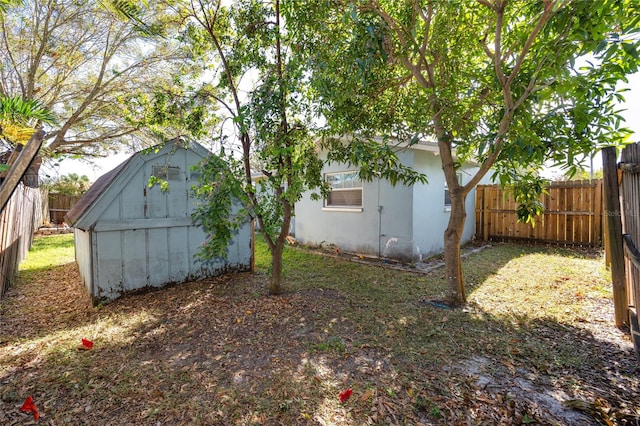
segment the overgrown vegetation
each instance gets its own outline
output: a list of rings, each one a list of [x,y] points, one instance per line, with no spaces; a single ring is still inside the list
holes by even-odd
[[[257,242],[257,274],[233,274],[124,298],[102,308],[90,308],[71,258],[48,254],[42,257],[62,260],[46,269],[24,267],[17,285],[0,304],[0,424],[29,419],[17,410],[27,396],[32,395],[44,421],[68,424],[82,423],[107,424],[137,423],[190,424],[456,424],[470,420],[478,424],[596,424],[595,420],[561,405],[561,400],[573,399],[610,408],[607,417],[618,423],[640,415],[633,402],[640,390],[637,364],[628,341],[613,326],[608,279],[599,252],[500,244],[466,258],[464,268],[470,287],[470,304],[463,310],[440,309],[428,302],[441,298],[447,291],[442,269],[425,276],[358,264],[287,247],[284,253],[288,292],[267,298],[269,255],[264,242]],[[68,245],[68,236],[39,239],[28,262],[57,244]],[[76,349],[83,337],[94,341],[91,352]],[[353,397],[341,404],[338,394],[349,387]]]

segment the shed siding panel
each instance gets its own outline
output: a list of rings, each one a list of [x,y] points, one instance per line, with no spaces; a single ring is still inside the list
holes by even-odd
[[[170,263],[170,267],[169,282],[179,282],[188,277],[190,263],[191,259],[188,258],[186,247],[188,246],[188,234],[185,227],[180,227],[178,228],[169,228],[168,231],[169,232],[168,247]]]
[[[167,202],[167,198],[161,191],[159,185],[155,185],[152,187],[147,189],[147,204],[148,206],[147,217],[152,218],[164,218],[168,217]]]
[[[81,230],[76,228],[74,231],[74,237],[75,255],[76,261],[79,267],[79,272],[84,285],[90,295],[92,291],[92,284],[93,280],[91,268],[91,253],[92,255],[91,245],[90,232]]]
[[[116,198],[105,210],[99,219],[101,221],[115,221],[121,219],[120,206],[120,197],[116,197]]]
[[[155,249],[147,245],[146,236],[146,230],[143,229],[139,230],[121,231],[123,240],[122,248],[123,254],[123,282],[125,291],[141,288],[147,285],[147,256],[153,257],[155,254]]]
[[[224,268],[225,263],[224,259],[218,259],[211,261],[204,262],[199,258],[197,254],[201,244],[205,241],[206,237],[201,227],[195,226],[190,226],[187,230],[190,243],[188,255],[190,259],[190,274],[194,277],[200,278],[208,275],[207,271],[216,271]],[[227,262],[232,263],[232,259],[230,257]]]
[[[149,267],[149,285],[156,287],[160,287],[168,282],[169,274],[169,267],[168,236],[168,232],[166,228],[162,229],[151,229],[147,230],[148,235],[149,253],[148,263]]]
[[[193,226],[190,219],[195,203],[191,195],[191,186],[198,181],[191,181],[191,165],[198,164],[208,152],[196,143],[192,150],[179,149],[174,145],[168,144],[161,149],[148,154],[138,154],[110,178],[110,183],[99,197],[94,198],[95,204],[89,204],[85,215],[79,220],[80,224],[94,230],[92,248],[90,239],[77,251],[93,252],[94,272],[94,285],[87,287],[96,301],[109,301],[119,297],[124,292],[150,286],[160,287],[169,283],[216,275],[225,271],[230,267],[248,270],[251,264],[251,228],[248,222],[236,237],[247,240],[231,245],[228,259],[217,259],[205,265],[195,256],[206,236],[202,228]],[[159,185],[149,188],[149,179],[154,165],[177,166],[180,170],[175,179],[170,179],[168,192],[162,192]],[[90,268],[91,260],[78,255],[78,261],[82,268]]]
[[[144,175],[140,169],[132,178],[128,185],[124,187],[120,195],[122,198],[122,214],[121,219],[144,218],[144,189],[147,183],[144,180]]]
[[[111,300],[119,295],[123,289],[122,264],[124,260],[121,248],[122,248],[120,231],[96,233],[96,251],[95,255],[96,263],[96,276],[98,277],[96,298]]]
[[[182,180],[180,181],[171,182],[171,187],[167,194],[168,200],[167,204],[170,217],[187,217],[187,200],[188,192],[186,183],[184,180],[184,172],[181,172],[181,176]]]
[[[240,229],[236,239],[234,242],[234,252],[236,257],[231,261],[230,259],[230,264],[245,265],[251,265],[252,250],[251,241],[252,235],[250,223],[246,224],[248,225]]]

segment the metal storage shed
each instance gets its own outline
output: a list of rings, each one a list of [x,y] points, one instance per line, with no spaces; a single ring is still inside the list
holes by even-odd
[[[194,255],[207,237],[202,227],[194,225],[191,218],[196,201],[192,196],[191,187],[197,183],[197,172],[190,169],[212,153],[198,144],[177,139],[168,142],[163,146],[137,153],[114,169],[99,178],[69,212],[67,217],[74,229],[76,259],[84,285],[95,303],[111,301],[128,291],[149,287],[156,287],[219,275],[231,270],[242,271],[250,270],[253,256],[251,223],[247,224],[239,230],[228,250],[226,258],[218,258],[204,263]],[[169,191],[162,192],[159,184],[148,187],[151,175],[164,179],[169,183]]]

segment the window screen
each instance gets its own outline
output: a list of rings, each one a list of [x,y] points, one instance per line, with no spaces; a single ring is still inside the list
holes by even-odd
[[[180,180],[180,168],[176,166],[166,166],[154,165],[152,172],[153,176],[157,177],[157,178],[169,181],[175,181]]]
[[[325,207],[334,207],[361,208],[363,204],[363,199],[362,182],[358,176],[358,171],[350,171],[348,172],[334,173],[326,174],[325,178],[330,187],[330,192],[325,201]]]

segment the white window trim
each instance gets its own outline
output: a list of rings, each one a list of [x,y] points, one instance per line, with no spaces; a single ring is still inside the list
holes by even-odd
[[[348,212],[357,213],[363,211],[363,205],[359,206],[347,206],[327,205],[327,198],[323,198],[323,204],[322,211],[335,212]],[[346,191],[351,191],[355,189],[360,189],[362,202],[363,204],[364,198],[364,188],[361,179],[360,182],[360,186],[355,188],[339,188],[331,189],[331,191],[337,191],[335,192]],[[353,173],[357,173],[357,170],[344,170],[346,171],[328,172],[324,174],[324,178],[326,182],[327,176]]]
[[[462,185],[463,181],[462,182],[462,177],[463,177],[461,172],[456,173],[456,174],[458,182]],[[451,204],[444,204],[444,212],[450,212],[451,210]],[[444,188],[445,192],[448,191],[448,185],[446,181],[446,176],[445,179]]]
[[[358,213],[363,211],[363,207],[355,207],[351,208],[347,207],[324,207],[323,206],[322,211],[333,212],[345,212]]]

